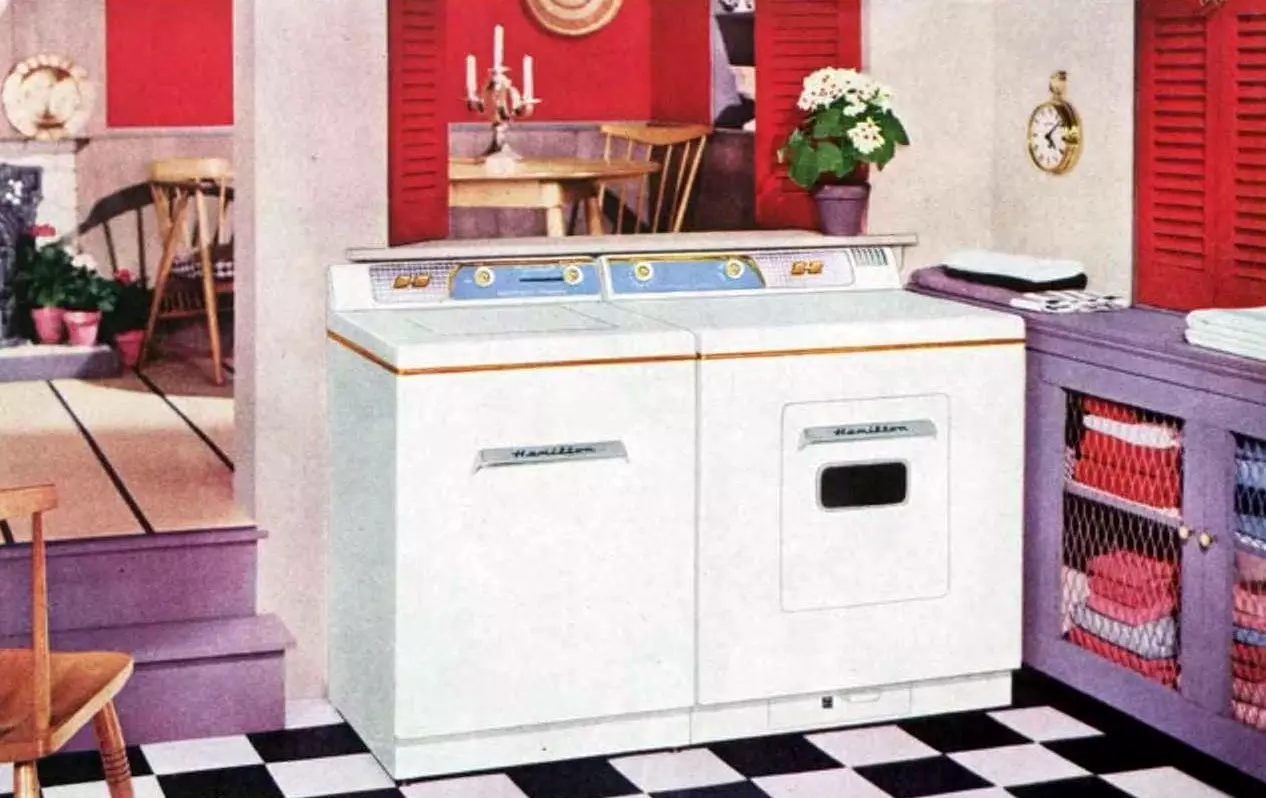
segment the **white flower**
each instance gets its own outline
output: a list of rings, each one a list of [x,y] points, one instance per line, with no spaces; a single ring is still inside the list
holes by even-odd
[[[98,272],[98,265],[93,256],[86,252],[79,252],[73,254],[72,262],[74,266],[87,271],[94,272]]]
[[[881,128],[869,117],[855,124],[847,133],[850,140],[859,153],[864,155],[872,152],[884,144]]]
[[[890,111],[892,94],[890,88],[853,69],[842,69],[827,67],[815,71],[804,79],[802,91],[797,102],[798,109],[805,111],[816,111],[827,107],[840,100],[844,100],[843,112],[849,116],[859,116],[873,106],[882,111]]]

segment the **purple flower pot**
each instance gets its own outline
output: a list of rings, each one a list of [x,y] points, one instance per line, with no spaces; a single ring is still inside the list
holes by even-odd
[[[819,211],[820,228],[823,233],[834,236],[855,236],[861,234],[865,218],[870,190],[870,185],[864,183],[855,185],[823,185],[814,190],[813,195]]]

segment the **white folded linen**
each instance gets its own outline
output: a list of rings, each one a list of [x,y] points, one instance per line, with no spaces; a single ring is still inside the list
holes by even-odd
[[[1252,308],[1226,309],[1213,308],[1197,310],[1189,313],[1186,317],[1188,328],[1207,328],[1217,331],[1233,331],[1261,338],[1266,345],[1266,306]]]
[[[1216,350],[1252,359],[1266,361],[1266,339],[1257,344],[1246,343],[1241,336],[1230,336],[1221,334],[1206,327],[1196,327],[1185,330],[1184,337],[1188,343],[1205,348]]]
[[[942,261],[943,265],[960,271],[1011,278],[1036,283],[1042,283],[1073,278],[1084,274],[1085,270],[1081,263],[1075,261],[1034,257],[982,250],[962,250],[953,253]]]
[[[1161,449],[1174,448],[1181,445],[1181,439],[1173,428],[1166,425],[1142,423],[1126,423],[1088,413],[1082,421],[1085,427],[1135,445],[1150,448]]]

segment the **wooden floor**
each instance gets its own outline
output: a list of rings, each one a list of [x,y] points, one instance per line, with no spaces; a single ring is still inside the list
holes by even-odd
[[[0,383],[0,486],[52,481],[58,488],[61,506],[45,518],[49,540],[139,534],[248,525],[253,522],[233,501],[234,412],[231,370],[223,387],[209,382],[207,363],[171,358],[149,364],[142,376],[131,372],[120,378],[104,380],[60,380]],[[29,540],[29,522],[12,521],[0,527],[0,545]]]

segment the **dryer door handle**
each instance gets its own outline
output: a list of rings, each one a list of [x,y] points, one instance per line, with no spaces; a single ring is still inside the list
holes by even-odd
[[[552,463],[618,459],[628,460],[627,448],[621,440],[520,446],[484,449],[479,451],[475,467],[476,472],[487,468],[535,465]]]
[[[840,424],[810,427],[803,430],[800,437],[799,448],[823,444],[919,437],[935,437],[937,433],[936,423],[929,419]]]

